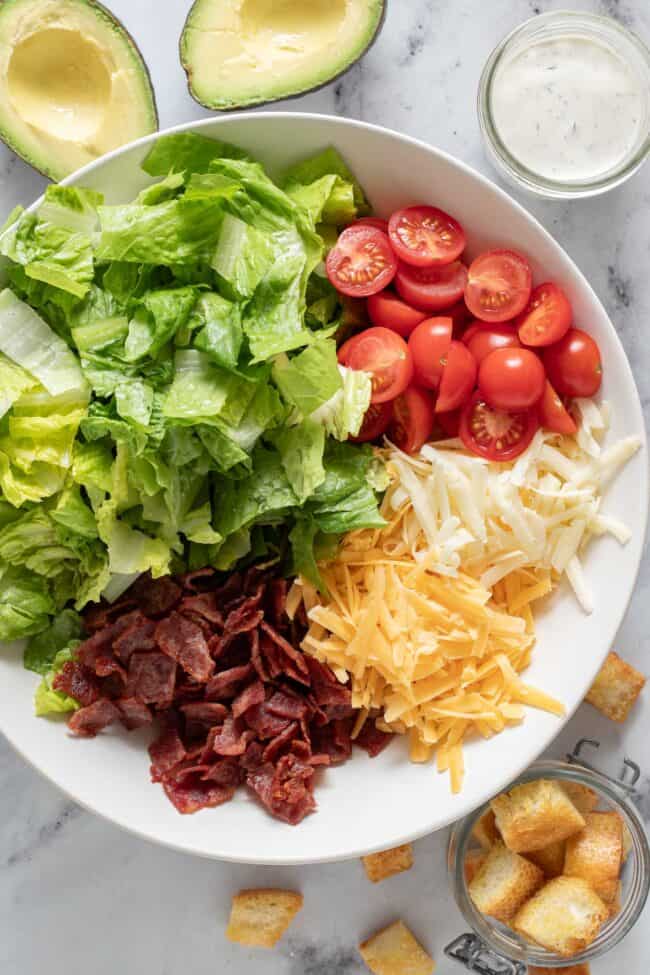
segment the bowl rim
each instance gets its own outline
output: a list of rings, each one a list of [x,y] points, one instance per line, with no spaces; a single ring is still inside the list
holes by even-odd
[[[389,137],[439,158],[458,169],[499,198],[501,202],[517,211],[552,248],[558,249],[571,267],[572,273],[582,289],[601,307],[610,327],[612,340],[618,346],[627,383],[635,393],[638,434],[645,459],[641,466],[642,491],[645,498],[641,528],[642,537],[633,569],[633,576],[629,591],[616,617],[614,631],[618,630],[628,609],[636,587],[647,534],[650,503],[650,462],[644,416],[640,396],[628,357],[616,328],[594,289],[568,252],[523,205],[489,177],[446,151],[422,140],[381,125],[324,113],[280,111],[253,111],[249,110],[208,117],[172,126],[132,141],[90,162],[61,181],[62,186],[81,184],[86,176],[113,160],[134,150],[154,143],[161,137],[182,132],[195,132],[240,122],[255,124],[253,119],[270,120],[285,119],[297,124],[304,120],[324,123]],[[465,800],[464,804],[436,825],[411,828],[394,836],[386,843],[376,843],[343,852],[311,855],[250,857],[242,854],[199,849],[183,842],[157,836],[95,807],[90,800],[82,800],[27,755],[5,727],[0,712],[0,731],[23,760],[77,804],[108,822],[140,838],[182,853],[219,861],[267,866],[290,866],[343,861],[410,842],[442,830],[463,819],[495,793],[492,787],[479,799]],[[565,713],[547,734],[541,736],[535,750],[526,761],[509,770],[503,785],[519,777],[545,752],[573,716],[582,702],[581,697]],[[29,213],[39,207],[43,199],[43,194],[25,210]]]

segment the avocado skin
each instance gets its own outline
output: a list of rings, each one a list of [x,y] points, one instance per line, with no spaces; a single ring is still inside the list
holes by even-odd
[[[159,117],[155,93],[149,68],[134,38],[121,21],[105,6],[98,0],[77,0],[77,2],[95,13],[99,21],[108,29],[114,31],[119,38],[130,50],[131,56],[141,72],[143,79],[143,86],[150,101],[152,131],[159,131]],[[0,141],[4,142],[8,148],[46,178],[56,182],[70,175],[68,168],[58,169],[55,161],[47,162],[38,160],[25,151],[21,144],[3,124],[0,118]],[[16,5],[17,0],[0,0],[0,18],[3,9]],[[21,5],[25,5],[24,0],[18,0]]]
[[[292,92],[256,99],[247,99],[242,101],[222,103],[205,101],[198,97],[193,88],[192,81],[192,68],[187,62],[184,50],[184,39],[195,8],[205,0],[194,0],[186,19],[179,42],[179,55],[181,64],[187,76],[187,83],[190,96],[199,104],[211,110],[225,113],[238,111],[248,108],[266,106],[278,101],[284,101],[293,100],[321,90],[341,78],[357,64],[370,50],[376,42],[383,28],[387,14],[388,0],[382,0],[381,9],[381,14],[374,30],[363,47],[352,61],[322,82]]]

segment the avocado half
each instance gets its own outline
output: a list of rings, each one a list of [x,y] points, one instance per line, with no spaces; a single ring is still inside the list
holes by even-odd
[[[105,7],[91,0],[4,0],[0,6],[0,137],[16,153],[48,177],[58,180],[110,150],[158,129],[158,117],[149,73],[139,50],[130,35]]]
[[[180,41],[181,62],[187,74],[190,93],[196,101],[208,108],[227,111],[304,94],[329,83],[347,70],[366,53],[378,35],[385,16],[386,0],[195,0],[187,18]]]

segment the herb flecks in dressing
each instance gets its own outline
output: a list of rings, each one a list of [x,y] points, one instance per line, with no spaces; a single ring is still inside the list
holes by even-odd
[[[635,71],[610,47],[593,39],[566,35],[558,38],[538,41],[506,58],[498,67],[492,84],[492,108],[494,123],[501,140],[518,162],[543,178],[561,181],[591,180],[616,168],[632,151],[648,128],[647,93]]]

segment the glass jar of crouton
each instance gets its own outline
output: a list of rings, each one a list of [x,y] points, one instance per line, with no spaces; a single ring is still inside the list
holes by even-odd
[[[448,852],[448,871],[455,899],[472,933],[463,935],[446,948],[447,954],[474,970],[479,959],[481,971],[524,974],[526,965],[557,969],[586,962],[606,953],[625,937],[640,916],[650,888],[650,848],[643,823],[633,803],[634,785],[580,765],[555,760],[535,763],[504,792],[452,827]]]

